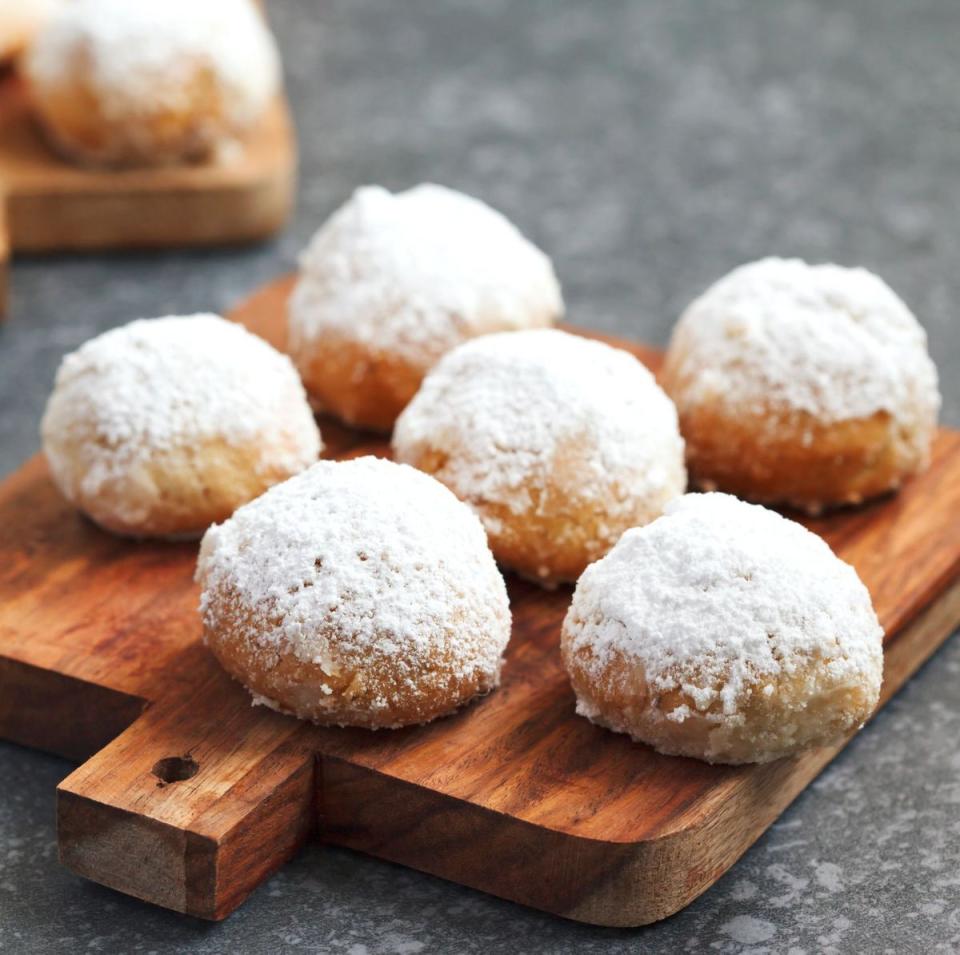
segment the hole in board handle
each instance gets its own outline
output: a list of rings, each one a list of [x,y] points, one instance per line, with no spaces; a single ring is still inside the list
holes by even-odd
[[[159,780],[158,785],[162,786],[166,784],[182,781],[192,778],[199,770],[199,764],[187,753],[181,757],[167,757],[160,760],[154,765],[152,772]]]

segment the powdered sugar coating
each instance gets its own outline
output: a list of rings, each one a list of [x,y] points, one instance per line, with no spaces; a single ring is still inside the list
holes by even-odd
[[[244,130],[260,117],[280,85],[279,57],[272,37],[251,0],[162,0],[73,0],[58,9],[58,14],[31,46],[27,67],[31,81],[45,88],[56,87],[73,67],[77,56],[83,57],[90,88],[105,119],[123,122],[166,110],[177,111],[189,106],[195,94],[191,72],[183,70],[184,64],[201,66],[221,96],[231,125]]]
[[[65,0],[0,0],[0,58],[4,59],[20,52],[27,47],[33,38],[46,21]]]
[[[563,301],[550,261],[503,216],[481,201],[438,185],[426,184],[394,194],[378,186],[361,187],[318,231],[301,258],[300,278],[289,305],[291,351],[295,354],[330,335],[369,346],[372,351],[395,353],[425,371],[442,353],[480,332],[548,326],[563,313]]]
[[[674,363],[671,378],[680,384],[671,391],[681,409],[718,400],[734,407],[804,411],[827,423],[862,418],[883,410],[911,430],[922,424],[920,438],[926,440],[940,405],[936,369],[928,355],[926,333],[900,298],[879,277],[862,268],[845,268],[834,264],[810,265],[798,259],[769,258],[739,267],[711,287],[687,308],[675,330],[667,361]]]
[[[297,373],[288,358],[240,326],[210,313],[137,320],[91,339],[63,359],[41,424],[44,446],[54,479],[69,498],[93,497],[150,464],[158,453],[190,448],[216,439],[250,453],[250,466],[255,472],[280,470],[292,475],[316,460],[321,448],[320,436]],[[76,434],[83,433],[80,462],[74,456]]]
[[[586,447],[591,469],[571,494],[601,502],[615,528],[620,512],[632,512],[638,499],[656,502],[655,514],[665,500],[684,491],[683,443],[678,430],[676,409],[638,359],[623,350],[556,330],[538,330],[485,336],[463,344],[444,357],[427,376],[420,390],[398,420],[392,441],[398,460],[415,461],[432,448],[447,455],[441,478],[459,497],[476,504],[483,520],[492,520],[484,514],[483,501],[503,505],[516,515],[547,505],[537,497],[554,475],[558,451],[577,445]]]
[[[718,724],[742,722],[751,690],[773,693],[776,685],[799,674],[813,662],[835,685],[866,686],[876,700],[882,673],[882,633],[868,593],[853,568],[837,558],[821,538],[776,513],[725,494],[689,494],[668,504],[662,517],[647,526],[626,532],[608,556],[589,567],[579,582],[564,625],[564,657],[588,650],[581,662],[592,682],[603,683],[618,660],[641,669],[653,694],[684,693],[699,713]],[[586,698],[578,700],[578,713],[593,719],[599,712]],[[681,706],[665,717],[681,723],[692,715],[690,706]]]
[[[200,607],[207,633],[219,633],[236,619],[238,606],[246,620],[241,638],[266,672],[288,657],[320,666],[333,677],[343,671],[360,673],[359,683],[383,686],[382,694],[367,701],[371,710],[390,712],[400,696],[418,697],[422,681],[440,659],[445,669],[444,684],[475,680],[487,688],[496,684],[511,625],[506,589],[476,517],[439,482],[409,467],[367,457],[343,462],[320,462],[240,509],[225,523],[210,528],[203,539],[196,573],[203,587]],[[350,701],[333,699],[333,720],[341,723]],[[333,692],[320,686],[314,708]],[[453,698],[447,710],[464,701]]]

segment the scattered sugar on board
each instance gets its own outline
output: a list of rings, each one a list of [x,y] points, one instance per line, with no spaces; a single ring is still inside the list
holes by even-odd
[[[479,200],[438,185],[425,184],[394,195],[379,186],[362,187],[318,230],[301,259],[301,277],[291,301],[291,334],[307,343],[331,331],[378,350],[396,353],[418,363],[426,353],[437,356],[471,335],[472,327],[489,323],[506,329],[548,324],[564,312],[560,290],[550,261],[502,215]]]
[[[882,633],[868,593],[853,568],[837,558],[821,538],[776,513],[725,494],[688,494],[668,504],[662,517],[644,527],[627,531],[610,554],[588,568],[579,582],[565,626],[573,649],[591,647],[595,676],[599,678],[615,653],[642,666],[648,683],[658,691],[684,690],[703,711],[719,698],[724,715],[733,715],[744,689],[792,672],[813,654],[819,654],[837,676],[878,673],[882,665]]]
[[[150,459],[158,452],[189,446],[217,437],[233,445],[248,445],[259,436],[285,428],[291,433],[289,467],[292,471],[317,458],[321,446],[301,382],[289,358],[238,325],[210,313],[139,320],[97,336],[63,359],[42,428],[91,428],[97,437],[85,448],[93,464],[87,477],[91,487]],[[270,442],[271,463],[275,463],[280,444]]]
[[[224,94],[224,105],[234,124],[247,126],[262,112],[279,86],[279,59],[274,42],[251,0],[75,0],[64,5],[31,50],[30,73],[45,85],[64,82],[79,53],[89,65],[92,86],[107,117],[121,119],[166,107],[175,110],[190,104],[197,91],[179,78],[192,76],[184,67],[197,63],[206,69]]]
[[[532,505],[530,488],[539,488],[554,477],[556,456],[559,449],[584,448],[593,472],[593,480],[578,480],[576,494],[601,496],[613,519],[619,511],[632,509],[634,498],[662,494],[666,488],[681,494],[684,487],[683,450],[675,407],[637,358],[620,349],[553,329],[485,335],[462,345],[446,355],[428,375],[420,391],[398,419],[393,444],[399,460],[416,460],[426,451],[438,449],[448,457],[443,469],[443,480],[465,499],[499,503],[515,513],[526,513]]]
[[[231,519],[208,530],[202,543],[196,576],[203,586],[200,609],[208,626],[216,629],[224,595],[230,594],[250,616],[249,641],[265,652],[292,652],[298,659],[326,666],[333,656],[368,668],[385,659],[414,681],[437,651],[451,652],[456,665],[469,673],[479,666],[495,672],[510,632],[510,611],[505,587],[477,518],[438,481],[402,464],[366,457],[344,462],[322,461],[237,510]]]
[[[928,355],[926,334],[906,305],[879,277],[862,268],[846,268],[831,264],[811,265],[797,259],[768,258],[739,267],[720,280],[690,305],[679,321],[671,348],[683,356],[679,376],[685,383],[681,400],[686,403],[708,402],[718,398],[735,405],[750,406],[759,402],[771,402],[815,415],[824,421],[839,421],[869,416],[883,409],[898,419],[935,415],[940,405],[936,369]]]

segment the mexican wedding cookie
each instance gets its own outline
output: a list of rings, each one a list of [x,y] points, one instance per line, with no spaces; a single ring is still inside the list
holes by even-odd
[[[707,490],[721,489],[758,502],[785,503],[815,514],[828,506],[855,504],[898,487],[906,477],[926,467],[940,403],[935,367],[928,356],[925,333],[907,307],[881,279],[866,270],[770,258],[736,269],[695,301],[678,321],[669,349],[661,383],[677,404],[692,482]]]
[[[591,566],[579,581],[562,631],[562,655],[577,697],[577,712],[598,724],[626,734],[663,752],[723,763],[768,762],[807,747],[832,743],[863,724],[878,703],[883,668],[882,633],[868,593],[853,568],[836,557],[821,538],[775,513],[724,494],[689,494],[668,505],[664,516],[645,527],[628,531],[605,558]]]
[[[549,326],[563,314],[561,294],[550,261],[505,218],[479,200],[437,185],[423,185],[394,195],[380,187],[363,187],[318,231],[302,257],[299,278],[289,308],[289,349],[316,406],[356,426],[387,431],[417,390],[425,373],[444,353],[465,340],[487,333]]]
[[[606,553],[625,529],[648,522],[660,514],[665,503],[685,490],[683,446],[673,405],[641,363],[625,351],[554,329],[485,336],[455,348],[428,374],[419,392],[398,420],[392,441],[395,457],[437,477],[481,516],[497,559],[527,577],[548,585],[575,580],[589,563]]]
[[[279,60],[273,38],[251,0],[74,0],[64,5],[34,41],[26,61],[26,74],[35,110],[52,142],[70,157],[86,162],[113,165],[155,165],[203,160],[237,143],[256,125],[278,90],[280,81]]]
[[[196,576],[202,587],[201,610],[206,642],[228,672],[252,691],[254,701],[317,723],[384,728],[423,723],[446,714],[498,685],[502,655],[510,636],[511,619],[505,586],[476,517],[440,483],[410,468],[369,456],[344,462],[321,462],[237,511],[226,523],[208,529],[201,546]]]
[[[321,448],[320,436],[300,380],[288,358],[239,326],[213,315],[139,320],[96,337],[63,359],[42,423],[43,443],[53,478],[66,498],[105,528],[125,536],[198,537],[212,522],[226,519],[235,508],[316,461]]]

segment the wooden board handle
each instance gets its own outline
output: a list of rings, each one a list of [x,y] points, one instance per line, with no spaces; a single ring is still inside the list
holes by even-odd
[[[195,658],[177,670],[191,675],[176,690],[153,705],[123,733],[64,780],[58,788],[58,834],[61,861],[78,874],[149,902],[207,919],[223,919],[271,872],[284,863],[316,829],[314,759],[302,723],[251,706],[247,693],[229,679],[202,647],[186,651]]]

